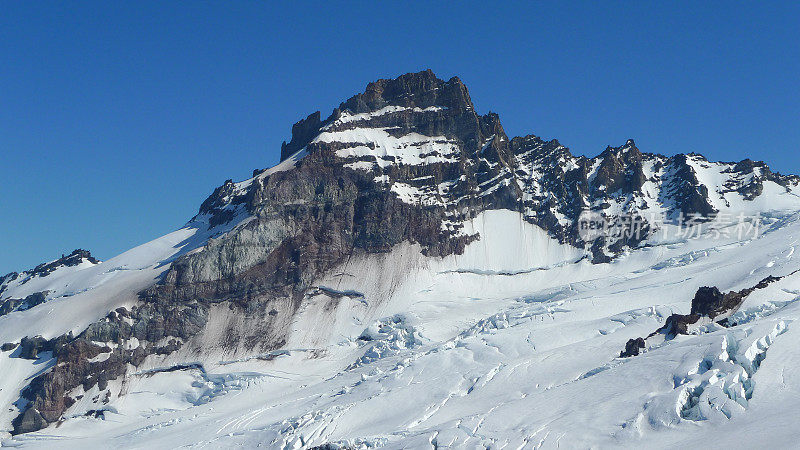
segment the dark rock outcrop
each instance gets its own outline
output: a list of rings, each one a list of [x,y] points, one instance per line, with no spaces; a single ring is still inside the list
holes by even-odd
[[[2,296],[3,292],[7,289],[8,285],[19,277],[19,273],[15,272],[12,272],[7,274],[0,277],[0,296]]]
[[[753,200],[763,193],[765,181],[771,181],[788,189],[792,184],[796,184],[799,180],[797,176],[786,176],[772,172],[770,168],[762,161],[754,161],[749,159],[745,159],[737,163],[725,172],[732,176],[725,184],[726,192],[737,192],[746,200]]]
[[[45,302],[48,291],[42,291],[30,295],[23,299],[17,299],[11,298],[1,301],[0,302],[0,316],[2,316],[10,313],[16,311],[26,310],[39,305]]]
[[[617,148],[609,147],[600,155],[601,159],[594,179],[591,184],[592,189],[596,194],[602,190],[602,194],[619,191],[624,194],[638,193],[646,180],[642,167],[643,156],[632,140],[628,140],[624,146]]]
[[[0,277],[0,296],[15,282],[21,286],[36,277],[46,277],[58,269],[64,267],[74,267],[86,261],[97,265],[100,261],[93,257],[89,251],[81,249],[77,249],[68,255],[63,255],[57,260],[46,263],[39,264],[34,268],[21,273],[13,272]]]
[[[25,410],[26,411],[15,419],[12,424],[16,434],[19,434],[37,431],[46,427],[48,423],[37,409],[33,408],[29,408]]]
[[[753,289],[747,289],[742,291],[723,294],[715,287],[701,287],[697,292],[692,302],[691,314],[696,315],[705,316],[713,319],[719,315],[737,309],[747,295],[751,293]]]
[[[37,266],[30,272],[30,276],[38,276],[43,277],[48,275],[60,267],[71,267],[79,264],[86,260],[94,264],[98,264],[100,261],[93,257],[88,250],[77,249],[68,255],[62,255],[62,257],[49,263],[44,263]]]
[[[49,340],[38,337],[22,339],[20,358],[36,359],[42,351],[51,351],[56,363],[52,369],[36,377],[23,391],[22,396],[30,402],[28,408],[15,423],[14,434],[34,431],[31,427],[39,426],[43,427],[58,420],[66,409],[76,401],[68,395],[71,391],[81,385],[86,392],[96,385],[101,392],[107,389],[108,381],[116,379],[126,373],[128,365],[138,366],[150,355],[167,355],[181,348],[182,342],[197,334],[205,325],[207,320],[207,308],[197,303],[187,302],[178,306],[148,303],[135,307],[130,311],[122,308],[110,313],[106,318],[91,325],[77,337],[66,335]],[[108,354],[107,358],[96,361],[92,359],[103,353]],[[37,411],[30,416],[27,421],[24,416],[31,410]],[[136,346],[128,345],[136,341]]]
[[[40,336],[37,336],[32,338],[26,337],[21,340],[20,345],[20,358],[35,360],[39,358],[39,353],[43,351],[51,351],[52,347],[51,343]]]
[[[682,315],[680,314],[672,314],[667,319],[664,326],[663,326],[650,335],[648,338],[657,334],[663,334],[668,341],[679,335],[685,335],[689,334],[689,328],[693,325],[697,324],[700,320],[701,316],[697,314]]]
[[[666,200],[675,202],[677,212],[681,213],[684,218],[710,219],[714,217],[718,211],[712,206],[709,200],[709,192],[707,187],[699,182],[696,172],[690,163],[688,155],[677,155],[671,159],[668,169],[672,179],[662,194]]]
[[[367,85],[364,93],[355,95],[339,106],[338,111],[347,110],[357,114],[375,111],[389,105],[401,106],[411,108],[415,107],[423,109],[434,106],[460,110],[472,109],[473,105],[466,87],[458,77],[453,77],[448,81],[439,80],[429,68],[422,72],[406,74],[394,79],[380,79]]]
[[[728,320],[740,307],[749,294],[756,290],[766,288],[772,283],[781,279],[781,277],[769,276],[750,288],[722,294],[717,287],[700,287],[692,300],[690,314],[685,315],[679,314],[673,314],[668,317],[664,325],[645,338],[630,339],[626,344],[625,350],[620,353],[620,357],[637,356],[646,345],[646,340],[657,335],[663,335],[665,340],[673,340],[676,336],[690,334],[692,326],[697,324],[704,318],[711,322],[725,326],[729,325]]]
[[[13,350],[18,347],[18,344],[16,343],[5,343],[0,346],[0,351],[2,351],[4,352]]]
[[[640,337],[635,339],[631,339],[626,343],[625,350],[620,353],[620,357],[628,357],[635,356],[639,355],[640,351],[645,348],[645,342],[643,338]]]
[[[318,111],[311,114],[306,118],[294,124],[292,128],[292,140],[288,143],[284,141],[281,146],[280,160],[283,161],[293,154],[305,147],[318,133],[323,124],[320,118],[320,112]]]

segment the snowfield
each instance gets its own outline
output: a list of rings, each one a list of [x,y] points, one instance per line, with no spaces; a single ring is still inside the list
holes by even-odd
[[[791,275],[748,297],[727,328],[711,324],[695,334],[655,345],[637,358],[618,358],[627,340],[652,333],[672,313],[688,313],[694,292],[701,286],[717,286],[722,292],[750,287],[769,275],[784,276],[800,269],[794,250],[800,243],[800,213],[774,211],[758,238],[725,239],[712,233],[689,239],[666,239],[628,253],[608,265],[587,263],[583,251],[558,243],[513,211],[486,211],[467,225],[482,235],[460,256],[427,259],[414,244],[400,244],[387,254],[356,257],[320,283],[319,294],[309,301],[333,303],[327,316],[310,306],[297,317],[285,351],[247,357],[210,353],[181,370],[138,369],[125,379],[111,382],[117,395],[99,411],[91,391],[69,409],[62,424],[34,433],[2,438],[2,446],[29,448],[172,448],[181,447],[306,448],[327,443],[358,448],[609,448],[672,448],[712,440],[717,446],[786,448],[795,446],[800,434],[794,426],[800,406],[800,302],[800,275]],[[0,342],[38,334],[48,337],[81,329],[110,309],[133,302],[137,291],[155,280],[178,254],[200,247],[207,237],[190,226],[100,264],[55,278],[54,298],[42,306],[0,318]],[[10,430],[10,406],[28,379],[49,366],[48,354],[35,361],[14,358],[13,351],[0,353],[0,430]]]

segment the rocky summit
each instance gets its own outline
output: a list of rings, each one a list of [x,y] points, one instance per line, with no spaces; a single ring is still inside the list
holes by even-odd
[[[444,81],[429,70],[375,81],[324,117],[317,111],[291,126],[291,138],[280,146],[280,163],[238,183],[231,180],[216,188],[185,227],[102,263],[82,249],[25,272],[0,277],[0,403],[0,430],[16,441],[36,445],[56,432],[93,446],[101,435],[118,443],[136,434],[168,446],[187,444],[185,435],[163,430],[203,429],[196,437],[213,446],[268,444],[271,448],[409,446],[489,447],[538,442],[552,446],[569,431],[582,428],[566,445],[579,447],[588,442],[635,444],[648,439],[678,441],[688,422],[721,426],[749,411],[757,375],[767,351],[798,313],[790,309],[800,286],[793,255],[800,224],[800,177],[777,174],[761,161],[713,162],[696,153],[667,156],[644,152],[630,139],[593,157],[577,156],[559,142],[534,136],[508,137],[497,114],[476,112],[466,85],[457,77]],[[598,406],[597,412],[565,416],[582,402]],[[605,227],[587,235],[586,218]]]

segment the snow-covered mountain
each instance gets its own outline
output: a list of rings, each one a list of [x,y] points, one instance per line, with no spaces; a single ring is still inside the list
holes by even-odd
[[[531,136],[508,138],[496,114],[479,115],[459,78],[444,81],[427,71],[374,82],[323,119],[318,111],[293,126],[291,140],[281,146],[281,163],[240,182],[226,181],[200,207],[199,214],[179,230],[101,263],[82,249],[32,270],[0,277],[0,429],[3,445],[38,447],[113,446],[122,447],[231,446],[280,448],[555,447],[672,447],[713,435],[717,444],[790,446],[797,440],[792,427],[800,401],[798,334],[791,323],[800,316],[800,264],[793,259],[800,231],[800,177],[775,174],[761,161],[712,162],[697,154],[660,155],[641,152],[632,140],[592,158],[576,156],[558,142]]]

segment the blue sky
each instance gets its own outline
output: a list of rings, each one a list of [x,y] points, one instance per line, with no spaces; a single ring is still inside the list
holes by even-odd
[[[591,2],[527,2],[512,7],[483,2],[29,2],[3,2],[0,13],[0,273],[23,270],[81,246],[103,259],[178,228],[194,215],[203,199],[227,178],[240,179],[277,162],[281,141],[288,138],[292,123],[318,109],[325,115],[372,80],[430,68],[442,78],[458,75],[467,85],[479,112],[497,111],[509,135],[533,134],[557,139],[578,154],[593,155],[633,137],[643,151],[671,154],[696,151],[718,160],[763,159],[780,172],[800,173],[800,41],[797,37],[800,2]]]

